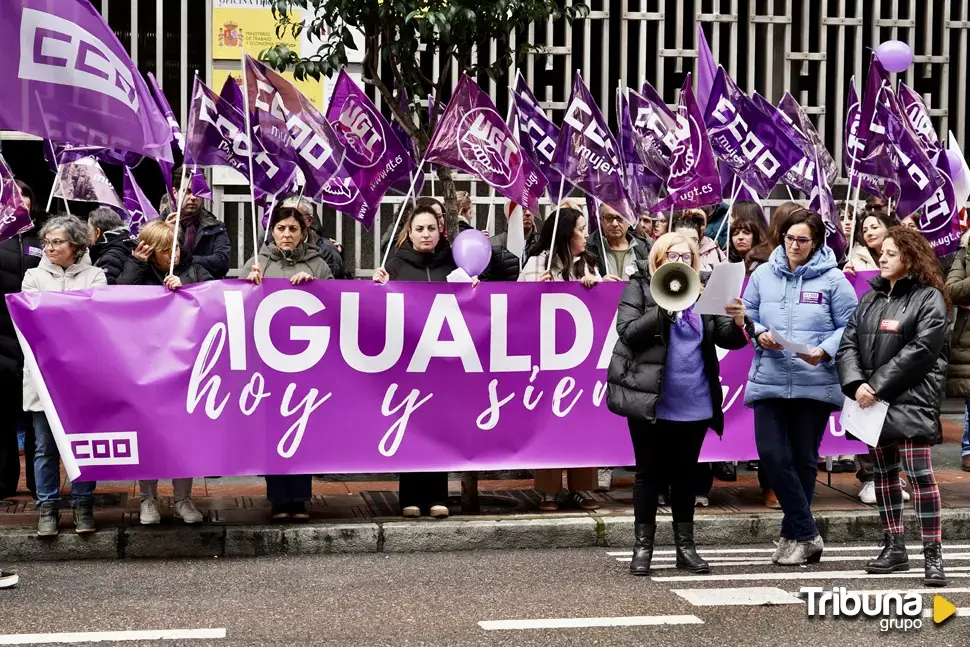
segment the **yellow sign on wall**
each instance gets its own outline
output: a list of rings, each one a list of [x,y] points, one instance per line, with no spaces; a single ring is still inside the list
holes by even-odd
[[[322,111],[326,111],[323,80],[317,81],[309,77],[304,81],[297,81],[293,73],[288,71],[279,74],[284,78],[291,83],[303,94],[308,97],[315,106]],[[219,92],[228,76],[232,76],[242,88],[242,81],[241,72],[233,70],[231,71],[221,71],[226,76],[216,76],[218,83],[213,89]],[[214,71],[214,76],[221,73],[217,71]]]
[[[293,37],[288,28],[281,39],[276,36],[276,23],[271,9],[266,8],[261,0],[215,0],[212,15],[213,32],[212,37],[212,55],[214,60],[239,60],[243,49],[255,58],[261,51],[282,43],[299,54],[300,48],[299,39]],[[297,23],[302,19],[301,12],[295,9],[291,14],[291,19]]]

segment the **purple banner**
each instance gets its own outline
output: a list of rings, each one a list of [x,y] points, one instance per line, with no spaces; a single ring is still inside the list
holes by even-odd
[[[314,281],[296,289],[284,280],[266,280],[261,288],[241,281],[206,282],[171,292],[163,288],[115,286],[75,292],[32,292],[7,295],[8,308],[24,340],[28,366],[43,384],[39,391],[70,475],[87,480],[123,480],[218,475],[479,470],[628,465],[634,461],[626,420],[607,411],[605,400],[607,367],[616,340],[615,313],[624,285],[603,283],[589,291],[578,284],[439,284]],[[703,461],[756,459],[752,411],[743,406],[743,393],[754,351],[749,349],[719,352],[726,424],[723,440],[710,431],[702,455]],[[842,437],[834,417],[822,446],[823,455],[855,454],[866,449]],[[139,335],[104,335],[110,330],[139,330]],[[74,335],[63,335],[64,320],[70,320]],[[171,331],[182,331],[176,344]]]

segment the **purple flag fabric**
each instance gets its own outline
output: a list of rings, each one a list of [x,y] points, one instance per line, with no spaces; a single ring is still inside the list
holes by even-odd
[[[424,169],[418,169],[417,164],[420,159],[415,143],[404,127],[398,122],[396,118],[392,118],[390,125],[391,130],[411,158],[413,167],[412,176],[415,172],[419,175],[415,180],[414,196],[420,195],[425,181]],[[397,180],[391,185],[390,190],[403,195],[409,192],[411,184],[411,176]],[[406,88],[399,88],[400,104],[405,114],[410,114],[409,100]]]
[[[480,178],[509,200],[522,205],[534,213],[538,213],[539,200],[547,185],[546,178],[524,152],[488,97],[469,76],[462,75],[449,103],[434,132],[426,152],[428,160],[463,170]]]
[[[770,115],[764,114],[755,103],[743,94],[725,72],[724,68],[720,68],[714,82],[711,97],[704,120],[715,153],[745,184],[762,198],[766,198],[777,184],[803,156],[797,145],[788,138],[776,122],[780,116],[773,121]]]
[[[597,106],[580,74],[577,72],[556,148],[554,167],[562,173],[566,180],[587,194],[608,205],[631,221],[636,222],[636,214],[624,184],[623,165],[618,144],[613,136],[605,119]]]
[[[0,24],[0,39],[9,51],[0,64],[0,82],[5,92],[0,105],[0,127],[24,132],[74,145],[113,148],[171,161],[170,132],[137,68],[105,21],[88,0],[11,0],[4,4],[4,16]]]
[[[896,192],[891,186],[896,180],[891,148],[888,138],[878,135],[870,138],[868,143],[857,136],[861,125],[861,109],[853,77],[850,81],[846,114],[846,122],[844,138],[844,166],[852,188],[858,184],[869,194],[885,196]]]
[[[617,89],[617,104],[619,124],[619,142],[624,168],[624,174],[627,192],[633,203],[634,210],[637,216],[650,214],[655,206],[660,200],[660,191],[663,184],[663,179],[649,171],[637,151],[637,137],[633,129],[631,115],[630,102],[622,89]]]
[[[245,120],[244,116],[195,77],[188,125],[186,131],[186,147],[184,164],[185,168],[220,166],[231,167],[249,180],[248,158],[250,143],[245,131]],[[257,141],[253,154],[253,186],[259,191],[270,193],[280,188],[281,169]]]
[[[26,232],[34,226],[26,205],[23,200],[13,174],[4,158],[0,155],[0,242],[7,240],[18,234]]]
[[[825,226],[826,232],[826,244],[831,248],[837,259],[842,259],[846,257],[847,245],[841,225],[840,215],[830,186],[823,170],[823,164],[817,158],[812,165],[815,175],[815,182],[810,195],[810,209],[820,215]]]
[[[92,157],[88,157],[76,161],[61,165],[54,197],[64,198],[70,200],[93,202],[118,209],[124,212],[124,205],[97,160]]]
[[[704,124],[704,120],[691,88],[691,76],[688,74],[681,91],[677,117],[676,143],[672,151],[671,164],[666,183],[668,196],[656,206],[656,211],[665,211],[670,208],[688,209],[721,203],[722,198],[720,178],[716,164],[710,138]]]
[[[241,89],[238,83],[233,76],[228,75],[220,91],[220,97],[227,101],[231,105],[241,112],[245,111],[246,102]]]
[[[378,204],[396,179],[409,177],[415,166],[406,148],[393,133],[390,126],[373,104],[345,71],[341,70],[333,90],[327,118],[347,153],[343,164],[369,203]]]
[[[651,173],[662,178],[667,177],[672,161],[672,151],[677,143],[677,117],[668,107],[653,87],[648,82],[644,82],[641,94],[631,90],[628,94],[630,115],[632,122],[632,130],[635,137],[636,151]]]
[[[564,181],[564,177],[554,165],[556,147],[561,129],[548,118],[532,97],[513,90],[511,94],[512,106],[512,113],[517,125],[517,140],[522,148],[531,158],[547,181],[547,191],[551,201],[556,201],[558,197],[559,187],[563,185],[563,195],[568,195],[574,188],[570,182]]]
[[[291,137],[288,125],[289,116],[283,104],[276,80],[282,80],[296,92],[296,89],[274,72],[244,52],[247,97],[243,99],[251,114],[252,139],[270,155],[280,170],[272,178],[273,184],[260,187],[266,192],[275,195],[283,192],[292,181],[298,167],[297,148],[291,145]],[[225,93],[234,97],[232,89],[228,88]]]
[[[713,85],[718,72],[718,65],[712,53],[701,23],[697,23],[697,101],[702,113],[706,113],[713,90]]]
[[[45,140],[47,142],[45,148],[45,158],[49,167],[55,173],[58,164],[70,163],[87,157],[91,157],[102,163],[136,167],[143,160],[144,156],[125,150],[86,146],[82,147]]]
[[[178,146],[179,153],[184,156],[185,148],[185,139],[168,101],[158,84],[153,74],[149,71],[148,76],[149,86],[157,105],[163,114],[172,132],[173,144]],[[193,194],[204,199],[212,199],[211,189],[208,185],[204,175],[196,170],[193,174],[190,181],[190,187]],[[169,194],[173,191],[173,182],[172,175],[174,168],[174,163],[162,160],[158,160]]]
[[[860,111],[860,121],[856,136],[864,143],[868,143],[871,124],[878,123],[873,121],[877,103],[885,101],[885,91],[891,88],[889,74],[882,65],[877,55],[873,52]]]
[[[943,147],[934,128],[928,109],[922,98],[911,88],[900,81],[898,98],[905,116],[913,130],[918,136],[923,147],[929,156],[933,157],[941,151]]]
[[[754,93],[750,100],[761,113],[771,120],[776,128],[783,136],[774,143],[767,146],[775,155],[798,160],[780,180],[785,185],[809,195],[817,183],[815,166],[816,162],[816,153],[810,140],[790,121],[788,117],[758,93]]]
[[[123,201],[124,208],[128,215],[126,223],[132,236],[138,236],[142,227],[152,220],[159,218],[158,212],[144,194],[134,177],[130,168],[126,166],[124,170]]]
[[[283,279],[266,279],[260,287],[241,281],[215,281],[186,286],[173,293],[161,287],[112,286],[77,292],[31,292],[6,295],[11,317],[23,335],[27,365],[44,387],[45,406],[69,476],[83,480],[127,480],[194,476],[527,469],[632,464],[633,457],[627,420],[608,411],[604,400],[608,360],[617,339],[614,320],[624,284],[603,284],[589,291],[577,283],[517,284],[484,282],[473,290],[468,285],[395,282],[380,287],[369,281],[312,281],[296,288]],[[701,461],[756,460],[752,410],[742,405],[754,351],[749,347],[726,354],[720,361],[725,424],[723,439],[710,430],[701,454]],[[821,443],[821,455],[861,453],[866,447],[843,436],[835,413]],[[872,272],[852,279],[861,292]],[[522,395],[530,384],[537,396],[524,405]],[[138,330],[138,335],[105,335],[105,331]],[[173,322],[179,323],[177,343],[159,342],[172,339]]]
[[[800,133],[808,138],[813,150],[817,155],[817,160],[822,166],[827,181],[830,187],[839,177],[839,165],[825,147],[824,142],[807,113],[791,94],[786,91],[779,103],[778,108],[781,112]]]
[[[937,190],[931,200],[925,204],[922,212],[917,220],[917,226],[933,247],[938,258],[959,250],[961,233],[960,220],[961,202],[956,193],[953,181],[953,171],[945,154],[937,156],[936,165],[938,173],[942,180],[942,185]]]
[[[935,196],[937,192],[943,185],[944,181],[922,147],[917,136],[909,127],[893,92],[888,86],[884,91],[886,98],[885,104],[882,100],[877,108],[878,114],[877,123],[871,131],[874,137],[877,128],[885,127],[887,136],[893,147],[893,159],[896,168],[897,204],[896,211],[899,218],[904,218],[920,209]]]

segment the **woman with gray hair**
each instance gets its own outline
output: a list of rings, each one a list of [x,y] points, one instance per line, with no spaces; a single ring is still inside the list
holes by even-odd
[[[27,271],[22,286],[23,292],[42,291],[72,291],[107,285],[104,271],[92,265],[88,251],[90,238],[86,224],[72,215],[50,218],[41,231],[40,237],[44,253],[38,267]],[[35,436],[35,453],[34,464],[39,510],[38,535],[43,537],[58,535],[58,508],[60,501],[60,455],[49,423],[28,366],[24,366],[23,381],[23,410],[31,413]],[[71,487],[74,525],[78,534],[94,533],[93,496],[96,483],[73,481]]]

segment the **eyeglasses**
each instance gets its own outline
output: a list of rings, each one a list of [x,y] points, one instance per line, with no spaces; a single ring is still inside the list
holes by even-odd
[[[675,262],[680,261],[688,265],[692,265],[693,256],[692,252],[681,253],[673,252],[668,252],[666,255],[668,261]]]
[[[52,248],[56,248],[61,246],[67,243],[69,241],[62,239],[45,239],[42,244],[43,248],[51,247]]]
[[[607,215],[602,218],[602,221],[606,224],[610,224],[621,221],[621,216],[617,215]]]
[[[805,237],[795,237],[790,235],[786,235],[785,238],[787,244],[792,245],[796,245],[796,244],[800,247],[809,245],[813,242],[811,238]]]

